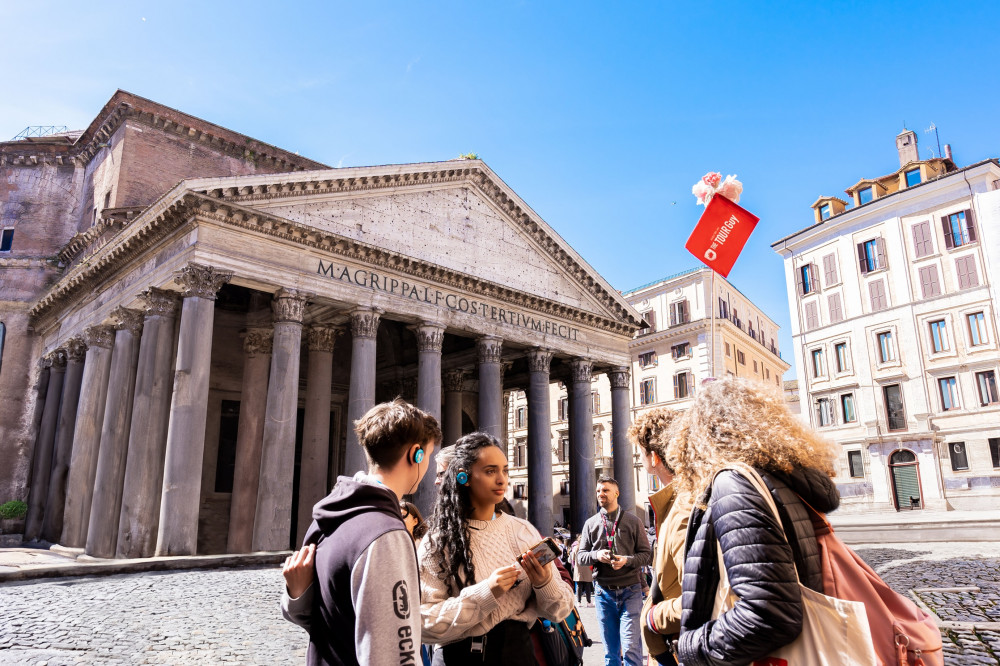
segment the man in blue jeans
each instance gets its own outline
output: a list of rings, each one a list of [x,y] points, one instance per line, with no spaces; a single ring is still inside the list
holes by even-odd
[[[642,660],[640,613],[643,603],[642,567],[651,563],[652,555],[643,523],[633,512],[618,506],[619,488],[615,478],[603,477],[598,481],[597,494],[600,511],[586,522],[582,530],[578,555],[579,565],[593,565],[596,596],[596,609],[605,651],[605,666],[622,666],[621,654],[624,650],[625,663],[629,666],[641,666]]]

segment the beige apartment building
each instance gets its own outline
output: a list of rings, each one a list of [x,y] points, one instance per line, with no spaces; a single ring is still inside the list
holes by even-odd
[[[724,373],[753,378],[781,387],[783,375],[791,367],[778,352],[778,325],[729,282],[706,268],[696,268],[652,282],[622,294],[649,326],[639,330],[629,344],[631,363],[628,391],[632,422],[641,413],[656,408],[684,409],[691,404],[701,380]],[[568,422],[569,404],[565,384],[551,384],[549,395],[552,434],[553,514],[561,526],[569,524],[569,469],[570,455]],[[512,501],[520,514],[525,512],[528,492],[527,463],[527,397],[519,391],[510,395],[506,436],[510,447]],[[595,376],[590,387],[593,416],[594,480],[605,474],[614,476],[611,410],[611,385],[609,376]],[[637,454],[633,451],[627,485],[621,477],[623,505],[626,497],[648,517],[648,495],[660,488],[656,479],[644,473]]]
[[[846,190],[852,205],[834,196],[820,197],[813,205],[815,223],[771,245],[784,259],[802,417],[843,448],[837,481],[843,498],[842,511],[994,508],[1000,493],[1000,399],[996,388],[1000,362],[997,340],[997,268],[1000,264],[1000,165],[993,159],[957,168],[947,145],[944,158],[918,159],[916,134],[907,130],[896,137],[900,169],[886,176],[861,180]]]

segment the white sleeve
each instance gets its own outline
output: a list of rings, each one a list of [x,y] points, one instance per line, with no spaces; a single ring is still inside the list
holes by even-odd
[[[352,600],[356,615],[355,642],[358,662],[362,664],[414,664],[420,661],[421,634],[419,604],[419,579],[412,539],[403,528],[386,533],[374,540],[358,559],[352,568],[351,576]]]
[[[423,631],[422,638],[423,642],[445,644],[455,642],[465,637],[491,613],[498,608],[499,604],[486,580],[465,588],[456,596],[451,596],[443,578],[438,575],[437,566],[427,546],[428,540],[424,539],[420,549],[421,581],[422,602],[420,610]]]

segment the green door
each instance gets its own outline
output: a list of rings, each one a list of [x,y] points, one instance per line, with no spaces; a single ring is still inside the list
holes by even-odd
[[[922,508],[918,478],[918,466],[914,464],[905,464],[892,467],[892,477],[896,501],[898,509],[907,509]]]

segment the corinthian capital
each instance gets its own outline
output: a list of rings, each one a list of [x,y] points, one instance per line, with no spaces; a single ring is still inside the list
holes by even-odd
[[[213,267],[190,263],[175,273],[175,280],[184,288],[183,297],[197,297],[214,300],[218,291],[223,285],[231,280],[233,275],[232,271],[221,271]]]
[[[160,289],[151,287],[140,293],[139,297],[145,304],[145,312],[146,316],[156,316],[171,317],[175,315],[177,304],[177,293],[173,291]]]
[[[443,344],[443,339],[445,327],[440,324],[424,322],[415,327],[419,352],[441,352]]]
[[[357,338],[362,338],[373,339],[376,337],[380,321],[381,311],[374,309],[359,309],[351,312],[351,325],[352,335]]]
[[[537,348],[528,352],[527,358],[530,372],[543,372],[547,373],[550,371],[553,352],[543,349]]]
[[[302,323],[307,299],[304,293],[297,290],[282,288],[275,293],[272,303],[273,318],[275,323],[285,322]]]
[[[260,355],[269,355],[272,351],[273,329],[269,327],[267,328],[251,328],[246,331],[243,336],[243,346],[245,354],[251,358]]]
[[[484,336],[477,340],[479,363],[500,363],[502,358],[502,339],[491,336]]]
[[[64,369],[67,363],[67,355],[65,349],[59,348],[50,352],[47,356],[52,369]]]
[[[342,335],[344,330],[339,327],[317,325],[310,327],[307,333],[307,342],[309,351],[326,352],[334,352],[336,339]]]
[[[68,340],[65,346],[69,360],[75,362],[84,362],[87,346],[81,337],[73,337]]]
[[[570,362],[572,382],[591,382],[592,378],[592,369],[593,365],[591,361],[583,359],[575,359]]]
[[[616,366],[608,371],[607,374],[612,389],[625,389],[629,388],[630,369],[626,366]]]
[[[447,392],[459,392],[463,390],[465,379],[465,374],[463,370],[458,369],[446,372],[443,379],[444,389]]]
[[[134,336],[139,334],[143,326],[144,315],[142,311],[123,307],[117,307],[110,314],[115,330],[126,330]]]
[[[113,346],[114,338],[114,330],[111,326],[103,325],[99,325],[85,329],[84,334],[84,339],[88,348],[99,347],[109,349]]]

